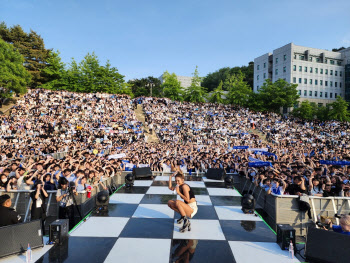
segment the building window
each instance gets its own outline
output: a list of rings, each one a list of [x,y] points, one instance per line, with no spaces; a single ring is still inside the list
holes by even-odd
[[[302,78],[299,78],[299,84],[303,83],[302,82]]]
[[[259,80],[259,75],[257,75],[257,80]]]
[[[304,90],[304,95],[306,98],[307,94],[307,90]]]
[[[311,78],[309,81],[310,86],[311,84],[312,86],[312,82],[313,82]]]
[[[337,61],[337,65],[340,66],[341,66],[341,61]]]
[[[307,67],[304,67],[304,72],[307,72]]]
[[[340,77],[342,77],[342,71],[340,71],[339,74]]]
[[[337,84],[339,83],[336,82],[334,83],[336,88],[337,88]]]
[[[328,98],[328,92],[325,92],[325,98]]]
[[[325,81],[325,85],[327,88],[328,84],[328,81]]]
[[[322,87],[323,83],[323,80],[320,80],[320,84]]]
[[[287,66],[283,67],[283,71],[285,74],[286,70],[286,67]]]
[[[257,87],[257,92],[259,89],[259,84]]]
[[[342,82],[339,82],[339,88],[342,88]]]
[[[325,74],[328,75],[328,69],[325,69]]]
[[[334,62],[334,60],[330,60],[330,64],[332,65],[336,64]]]
[[[338,76],[338,71],[335,71],[335,76]]]
[[[259,66],[261,65],[257,65],[257,70],[261,69],[260,68]]]
[[[314,94],[315,97],[317,97],[317,91],[315,91]]]
[[[293,77],[293,83],[296,83],[296,77]]]
[[[264,78],[265,80],[266,78],[266,73],[263,74]]]
[[[278,62],[278,58],[276,58],[275,61],[276,65]]]
[[[317,75],[318,71],[318,68],[315,68],[315,72]]]
[[[297,57],[295,53],[294,55],[294,59],[298,58]]]
[[[330,87],[333,87],[333,81],[330,81]]]
[[[309,91],[309,96],[312,97],[312,91]]]
[[[296,71],[296,65],[293,66],[293,71]]]
[[[318,56],[316,59],[316,62],[320,62],[320,58]]]
[[[298,90],[298,94],[301,95],[301,90]]]
[[[326,59],[325,58],[324,63],[327,64],[328,60]]]
[[[313,71],[313,68],[311,66],[310,68],[310,73],[314,72]]]
[[[330,93],[330,98],[333,98],[333,93]]]
[[[299,72],[302,72],[302,66],[299,66]]]
[[[323,74],[323,69],[321,67],[320,72],[320,74]]]
[[[304,84],[307,84],[307,78],[304,78]]]
[[[264,62],[263,67],[266,68],[266,63],[265,64]]]
[[[338,94],[336,92],[335,94],[335,98],[337,98]]]
[[[305,60],[305,56],[303,55],[299,55],[299,59],[301,60]]]
[[[278,69],[275,69],[275,75],[278,75]]]
[[[330,70],[330,75],[333,75],[333,70]]]
[[[323,92],[320,92],[320,96],[322,99],[323,95]]]
[[[284,61],[288,60],[287,59],[287,56],[285,54],[284,56]]]
[[[309,61],[312,61],[312,57],[310,55],[309,57]]]
[[[315,79],[315,85],[318,85],[318,81],[319,80]]]

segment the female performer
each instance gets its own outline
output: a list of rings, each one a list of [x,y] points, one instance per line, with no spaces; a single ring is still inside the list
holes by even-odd
[[[191,224],[188,218],[192,218],[198,212],[197,204],[194,193],[190,186],[184,183],[184,176],[181,170],[177,171],[169,176],[169,186],[168,184],[169,189],[173,191],[176,189],[177,194],[185,201],[175,200],[170,200],[167,205],[173,210],[177,212],[181,215],[181,218],[177,220],[177,223],[180,224],[184,221],[183,226],[180,230],[180,232],[185,232],[186,230],[191,231]],[[175,176],[176,187],[172,187],[172,177]]]

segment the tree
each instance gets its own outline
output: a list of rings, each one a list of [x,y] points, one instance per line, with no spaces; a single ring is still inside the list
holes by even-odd
[[[222,90],[223,85],[223,81],[220,81],[220,82],[217,88],[209,94],[208,101],[212,103],[217,103],[222,104],[224,103],[224,99],[225,95],[223,89]]]
[[[0,39],[0,87],[3,88],[0,94],[0,97],[10,97],[12,92],[23,94],[26,92],[26,87],[30,81],[30,74],[26,70],[23,65],[24,60],[22,55],[11,45]]]
[[[25,67],[31,75],[31,80],[30,87],[35,88],[40,86],[46,82],[45,78],[41,75],[43,68],[45,68],[47,64],[46,61],[49,55],[50,50],[46,49],[44,43],[43,39],[36,32],[32,30],[28,33],[24,32],[20,25],[16,25],[8,29],[6,25],[3,21],[0,25],[0,38],[1,38],[8,43],[13,45],[24,57],[24,65]]]
[[[190,87],[188,87],[185,91],[185,100],[189,102],[197,103],[201,103],[205,102],[206,90],[204,87],[201,87],[201,77],[199,77],[198,68],[198,66],[197,65],[194,72],[192,78]]]
[[[261,89],[260,87],[259,93],[260,93],[259,97],[262,101],[263,110],[272,111],[278,113],[281,107],[291,107],[296,104],[300,96],[299,97],[297,89],[297,84],[293,84],[289,83],[282,79],[277,80],[276,82],[272,83],[272,81],[267,78]]]
[[[311,120],[314,118],[316,111],[315,112],[315,107],[307,100],[303,101],[302,100],[300,107],[297,108],[293,110],[292,114],[297,117],[302,119]]]
[[[240,105],[245,107],[248,106],[249,98],[251,96],[252,92],[251,88],[248,86],[247,82],[244,81],[245,76],[244,75],[240,70],[237,74],[229,76],[225,81],[224,84],[224,89],[228,91],[227,100],[229,103],[234,104]]]
[[[179,82],[175,73],[170,74],[167,70],[163,74],[163,83],[161,86],[163,90],[164,96],[171,99],[171,100],[175,100],[182,101],[183,99],[183,89],[182,89],[180,81]]]
[[[350,121],[348,109],[349,103],[346,102],[341,96],[337,96],[336,101],[332,103],[329,104],[329,105],[331,109],[329,113],[329,118],[333,120],[346,121]]]
[[[129,80],[127,83],[131,85],[132,91],[135,97],[144,96],[150,96],[151,94],[151,87],[152,89],[152,96],[154,96],[159,97],[161,93],[161,83],[159,79],[152,76],[148,76],[150,77],[145,78]]]
[[[41,75],[46,79],[46,83],[42,85],[42,88],[53,90],[60,90],[65,89],[68,85],[66,81],[67,81],[67,72],[65,68],[65,65],[61,60],[59,51],[50,51],[49,55],[47,59],[47,65],[42,70]]]
[[[206,88],[208,92],[210,92],[217,88],[220,82],[221,81],[225,81],[230,75],[234,75],[240,73],[238,72],[242,72],[244,75],[244,81],[247,82],[248,86],[252,88],[253,87],[254,77],[254,62],[249,62],[248,66],[236,67],[230,68],[228,67],[222,68],[212,73],[210,73],[205,77],[203,79],[201,83],[201,86]]]

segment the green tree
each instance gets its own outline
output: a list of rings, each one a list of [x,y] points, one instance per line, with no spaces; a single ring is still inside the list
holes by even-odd
[[[151,96],[151,87],[152,89],[152,96],[159,97],[161,94],[161,83],[159,79],[152,76],[148,76],[150,77],[145,78],[129,80],[127,84],[130,84],[132,88],[132,91],[135,97],[144,96]]]
[[[201,87],[201,77],[199,77],[198,67],[197,65],[193,74],[192,73],[193,77],[192,78],[190,87],[188,87],[185,91],[185,100],[189,102],[197,103],[201,103],[205,102],[206,90],[204,87]]]
[[[303,101],[302,101],[300,106],[297,108],[293,110],[292,114],[297,117],[303,119],[310,120],[314,119],[315,113],[316,115],[315,107],[307,100]]]
[[[322,121],[326,121],[330,119],[329,115],[330,109],[329,110],[329,105],[328,103],[326,107],[324,106],[319,106],[316,111],[316,115],[317,119]]]
[[[248,106],[249,100],[250,95],[251,96],[252,92],[251,88],[248,85],[244,80],[245,76],[244,75],[240,70],[237,74],[229,76],[225,81],[224,84],[224,89],[228,91],[227,100],[229,103],[234,104],[240,105],[245,107]]]
[[[47,59],[47,65],[42,70],[41,75],[46,79],[46,83],[42,85],[42,88],[53,90],[60,90],[64,89],[68,86],[67,81],[67,72],[65,68],[65,65],[61,60],[59,51],[50,51],[49,55]]]
[[[0,94],[0,97],[10,97],[12,92],[23,94],[26,92],[26,88],[30,81],[30,74],[26,70],[23,65],[24,60],[22,55],[11,45],[0,39],[0,85],[3,89]]]
[[[297,89],[297,84],[293,84],[289,83],[282,79],[277,80],[276,82],[272,83],[272,81],[267,78],[261,89],[260,87],[259,93],[260,93],[259,97],[261,100],[262,105],[264,110],[272,111],[278,113],[281,107],[291,107],[296,104],[300,96],[299,97]]]
[[[10,28],[9,29],[3,21],[0,25],[0,38],[1,38],[8,43],[13,45],[23,56],[25,61],[24,64],[25,67],[31,75],[31,80],[30,87],[35,88],[40,86],[46,82],[45,78],[42,75],[43,70],[47,64],[47,59],[49,56],[50,50],[46,49],[44,43],[43,39],[36,32],[32,30],[28,33],[24,32],[20,25],[16,25]]]
[[[341,96],[337,96],[336,101],[332,103],[329,104],[330,108],[331,108],[329,114],[329,118],[333,120],[345,121],[349,121],[349,114],[348,109],[349,103],[346,102]]]
[[[167,70],[163,74],[162,79],[163,77],[163,83],[161,86],[165,97],[172,99],[170,100],[175,100],[182,101],[183,99],[183,89],[182,89],[180,81],[179,82],[175,73],[170,74]]]
[[[220,81],[220,82],[217,88],[212,91],[212,92],[208,94],[208,101],[212,103],[216,103],[223,104],[225,100],[224,101],[225,94],[222,88],[223,86],[223,81]]]

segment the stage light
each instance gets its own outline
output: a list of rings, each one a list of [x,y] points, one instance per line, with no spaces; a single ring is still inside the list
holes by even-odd
[[[96,206],[98,211],[106,211],[108,210],[109,198],[109,193],[106,191],[102,191],[98,193],[96,199]]]
[[[226,175],[225,180],[225,187],[228,188],[232,188],[233,190],[234,186],[234,179],[233,175]]]
[[[255,209],[255,200],[253,196],[249,194],[245,194],[242,198],[241,201],[242,211],[246,214],[253,214]]]
[[[128,188],[133,186],[134,184],[134,176],[130,173],[126,175],[125,178],[125,186]]]

